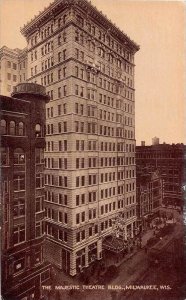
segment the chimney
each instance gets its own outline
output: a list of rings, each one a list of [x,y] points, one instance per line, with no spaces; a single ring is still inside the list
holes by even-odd
[[[141,146],[145,146],[145,141],[141,141]]]
[[[152,145],[159,145],[159,138],[158,137],[154,137],[153,139],[152,137]]]

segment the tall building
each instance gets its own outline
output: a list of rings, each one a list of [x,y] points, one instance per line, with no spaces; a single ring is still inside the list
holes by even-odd
[[[124,230],[126,240],[129,233],[132,237],[136,221],[136,177],[135,154],[135,117],[134,56],[140,47],[113,24],[88,1],[59,0],[54,2],[21,29],[28,42],[28,82],[36,82],[45,86],[51,101],[47,104],[46,113],[47,119],[46,124],[45,179],[46,193],[45,197],[47,244],[47,257],[60,268],[73,276],[96,259],[100,260],[102,256],[102,240],[112,232],[112,221],[120,212],[125,223]]]
[[[5,46],[3,46],[0,50],[0,68],[1,72],[0,73],[0,95],[3,95],[10,96],[13,91],[13,89],[17,84],[22,82],[26,82],[27,76],[27,49],[25,49],[21,50],[17,48],[15,49],[11,49]]]
[[[176,205],[183,206],[183,195],[184,173],[184,153],[186,149],[183,144],[172,144],[172,145],[163,143],[165,144],[156,144],[149,146],[144,146],[144,145],[136,147],[136,160],[137,174],[146,174],[151,173],[158,170],[163,181],[163,200],[164,204]]]
[[[45,92],[45,88],[41,86],[30,83],[24,83],[16,86],[15,90],[12,97],[0,96],[1,106],[1,170],[2,228],[1,258],[2,286],[2,293],[3,299],[40,299],[40,285],[46,282],[50,277],[50,269],[49,264],[43,262],[43,246],[44,230],[43,226],[44,212],[43,204],[44,200],[44,152],[45,142],[44,135],[45,113],[45,104],[49,99]]]

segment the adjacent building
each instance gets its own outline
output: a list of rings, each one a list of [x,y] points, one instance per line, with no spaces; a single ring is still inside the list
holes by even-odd
[[[5,46],[3,46],[0,50],[0,71],[1,69],[0,76],[0,95],[10,96],[13,91],[13,89],[17,84],[22,82],[26,82],[27,76],[27,50],[26,48],[22,50],[17,48],[15,49],[11,49]]]
[[[11,97],[5,96],[0,96],[1,106],[1,118],[0,122],[1,128],[1,183],[2,233],[1,253],[2,291],[2,295],[4,299],[40,299],[40,285],[50,278],[50,269],[48,264],[43,261],[43,249],[44,229],[43,225],[44,213],[44,154],[45,140],[44,135],[45,113],[45,104],[49,99],[45,92],[45,88],[39,85],[28,83],[16,85],[16,88]]]
[[[147,229],[149,226],[152,219],[157,215],[159,215],[160,209],[162,207],[163,187],[163,183],[160,175],[158,171],[152,173],[148,173],[146,172],[139,174],[137,171],[137,178],[136,182],[137,188],[137,192],[136,196],[137,202],[137,208],[138,226],[141,226],[141,229]]]
[[[183,198],[184,169],[184,156],[185,146],[182,144],[174,144],[170,145],[165,143],[161,144],[158,143],[158,139],[156,137],[156,141],[153,145],[149,146],[142,145],[136,147],[136,158],[137,174],[141,175],[142,174],[152,173],[157,170],[158,170],[161,177],[163,181],[163,203],[167,205],[177,205],[182,207],[184,199]]]
[[[45,186],[46,233],[47,235],[46,254],[50,261],[71,275],[75,275],[94,260],[102,258],[102,240],[112,232],[112,221],[119,212],[124,221],[125,240],[129,234],[132,238],[136,221],[136,177],[135,154],[135,111],[134,56],[140,47],[113,24],[88,1],[58,0],[49,5],[46,9],[25,25],[21,30],[28,42],[28,81],[38,83],[45,86],[51,101],[47,104],[46,113]]]

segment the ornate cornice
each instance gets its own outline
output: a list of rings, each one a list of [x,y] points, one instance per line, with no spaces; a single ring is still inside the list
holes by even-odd
[[[129,36],[122,31],[114,24],[100,11],[87,0],[55,0],[51,4],[36,16],[21,29],[21,33],[27,38],[31,34],[36,31],[40,28],[42,24],[47,22],[47,21],[51,20],[63,10],[67,8],[75,8],[82,11],[87,16],[87,20],[89,18],[103,26],[107,33],[112,36],[119,39],[124,44],[128,46],[135,52],[141,48],[132,40],[131,40]]]

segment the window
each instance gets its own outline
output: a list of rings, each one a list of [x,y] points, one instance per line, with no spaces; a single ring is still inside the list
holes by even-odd
[[[13,63],[13,69],[16,70],[17,68],[17,64]]]
[[[34,253],[34,261],[35,265],[41,262],[42,260],[42,248],[39,246],[35,248]],[[32,298],[34,299],[33,296]]]
[[[79,206],[80,202],[80,198],[79,195],[76,195],[76,206]]]
[[[68,69],[65,67],[63,69],[63,77],[65,78],[67,74],[66,70]]]
[[[63,51],[63,60],[66,60],[67,56],[67,52],[65,48]]]
[[[13,206],[13,216],[16,217],[24,216],[25,214],[25,200],[24,198],[20,198],[18,199],[14,199]]]
[[[58,46],[61,45],[61,35],[59,35],[58,38]]]
[[[13,229],[13,241],[14,245],[20,243],[24,242],[25,240],[25,225],[17,225],[19,226],[15,226]]]
[[[67,114],[67,104],[65,102],[63,105],[63,110],[64,114]]]
[[[7,79],[10,80],[11,80],[11,73],[7,73]]]
[[[66,131],[67,133],[67,122],[63,122],[63,125],[64,129],[63,127],[65,133]]]
[[[61,115],[61,105],[58,105],[58,115]]]
[[[9,155],[8,148],[4,147],[1,147],[1,165],[8,165],[9,163]]]
[[[79,165],[80,159],[78,158],[76,158],[76,169],[79,169]]]
[[[14,151],[14,164],[25,164],[25,156],[24,151],[20,148],[16,148]]]
[[[40,188],[44,187],[44,181],[43,174],[42,173],[38,173],[37,175],[36,173],[36,188]]]
[[[59,222],[63,222],[63,216],[61,211],[59,211],[58,214],[58,220]]]
[[[15,135],[16,133],[16,126],[14,121],[10,121],[10,135]]]
[[[79,224],[80,222],[80,217],[79,213],[77,214],[76,215],[76,224]]]
[[[23,122],[19,122],[18,127],[18,134],[19,136],[23,136],[24,134],[24,123]]]
[[[58,123],[58,133],[61,133],[61,123]]]
[[[35,129],[35,133],[36,137],[41,137],[41,125],[40,124],[36,124]]]
[[[38,221],[37,223],[36,221],[35,230],[35,235],[36,237],[40,237],[42,234],[42,221]]]
[[[20,255],[16,255],[13,265],[13,272],[16,273],[21,271],[24,270],[25,266],[25,256],[24,258],[23,254],[18,254]],[[27,297],[26,298],[27,300]]]
[[[67,187],[68,185],[67,177],[65,175],[64,180],[64,187]]]
[[[42,211],[43,209],[43,197],[36,197],[35,211],[38,212]]]
[[[62,61],[61,60],[61,52],[59,52],[58,55],[58,62]]]
[[[0,124],[1,126],[1,134],[3,135],[7,134],[7,132],[6,121],[3,119],[2,119]]]
[[[67,151],[67,140],[64,140],[64,151]]]
[[[44,163],[44,152],[42,148],[36,148],[35,151],[35,163],[38,164]]]
[[[61,87],[59,87],[58,90],[58,98],[61,98]]]
[[[67,94],[67,86],[65,86],[67,85],[63,86],[63,93],[65,97]]]
[[[64,223],[67,224],[68,222],[68,220],[67,213],[64,213]]]
[[[25,175],[14,175],[13,180],[14,187],[14,191],[25,190]]]

